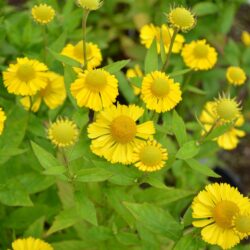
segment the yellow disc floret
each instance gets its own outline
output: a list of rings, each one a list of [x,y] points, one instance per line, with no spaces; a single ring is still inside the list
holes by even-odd
[[[233,220],[233,224],[235,231],[241,238],[242,239],[249,236],[250,234],[250,207],[248,207],[248,211],[242,212],[244,213],[239,213],[235,216]]]
[[[168,20],[171,25],[175,28],[182,31],[187,31],[193,28],[195,24],[196,23],[195,18],[191,11],[183,7],[179,7],[172,9],[168,15]]]
[[[89,10],[96,10],[101,7],[102,3],[102,1],[98,0],[77,0],[78,5],[83,8]]]
[[[52,123],[48,129],[48,137],[52,142],[55,145],[62,148],[74,145],[78,138],[78,134],[79,134],[77,127],[75,123],[66,118],[65,119],[61,118],[58,118],[56,122]]]
[[[244,70],[239,67],[230,66],[227,70],[226,75],[226,77],[229,83],[233,85],[241,85],[245,83],[246,79],[246,75],[244,71]]]
[[[51,22],[54,19],[55,13],[54,9],[50,6],[46,4],[42,4],[38,5],[35,5],[32,9],[32,13],[33,19],[37,22],[41,24],[47,24]]]

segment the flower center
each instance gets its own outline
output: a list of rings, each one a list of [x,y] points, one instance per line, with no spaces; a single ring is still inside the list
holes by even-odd
[[[71,123],[67,122],[59,122],[55,124],[51,127],[51,135],[52,135],[54,140],[59,144],[70,144],[73,140],[74,142],[76,134],[76,130],[75,128]]]
[[[207,57],[208,53],[208,46],[205,44],[197,44],[194,49],[193,52],[195,56],[195,57],[199,58],[203,58]]]
[[[79,59],[83,60],[83,42],[81,41],[77,43],[74,48],[74,53],[75,57],[79,58]],[[87,59],[89,59],[91,54],[91,48],[87,43],[86,48]]]
[[[48,6],[44,6],[43,5],[39,6],[36,10],[36,15],[38,19],[46,21],[50,20],[53,15],[53,14],[51,10]]]
[[[232,221],[233,217],[239,210],[238,206],[233,202],[224,200],[224,201],[219,202],[216,206],[213,211],[213,215],[216,223],[217,224],[221,227],[227,229],[225,228],[230,228],[232,225]]]
[[[162,159],[162,154],[160,149],[154,146],[150,145],[149,145],[144,148],[143,149],[140,153],[140,158],[142,163],[148,166],[152,166],[156,165],[160,163]]]
[[[244,80],[244,74],[241,69],[240,69],[236,67],[232,68],[231,68],[230,72],[230,76],[232,79],[233,80],[239,82],[237,81],[242,81],[243,78]]]
[[[107,83],[107,79],[105,73],[101,70],[94,70],[87,73],[85,80],[86,85],[92,90],[98,92],[102,90],[106,85]]]
[[[95,10],[99,8],[100,4],[100,0],[78,0],[79,5],[84,8],[90,9],[91,10]]]
[[[171,13],[172,17],[172,21],[174,25],[179,26],[179,28],[189,28],[193,26],[194,22],[194,18],[190,12],[184,8],[175,8]]]
[[[28,64],[21,64],[18,69],[17,71],[17,75],[20,80],[25,82],[29,82],[31,80],[35,77],[35,71],[32,65]]]
[[[249,233],[250,231],[250,216],[248,215],[241,215],[237,217],[236,216],[235,223],[235,227],[238,232],[243,233]]]
[[[124,115],[122,115],[117,117],[112,121],[111,126],[111,133],[114,139],[118,142],[124,144],[132,141],[135,137],[137,130],[135,121],[129,117]]]
[[[170,90],[170,86],[169,85],[168,80],[160,78],[158,78],[154,80],[152,84],[151,89],[154,94],[159,97],[162,97],[168,94]]]
[[[220,118],[227,121],[232,121],[237,117],[239,112],[237,104],[234,100],[228,99],[222,99],[218,101],[216,108],[217,113],[219,117]]]

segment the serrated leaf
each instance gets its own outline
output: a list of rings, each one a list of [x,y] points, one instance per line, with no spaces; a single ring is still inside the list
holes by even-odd
[[[211,169],[205,165],[202,164],[198,161],[194,159],[187,159],[189,160],[185,160],[185,161],[189,167],[198,172],[206,176],[215,177],[215,178],[219,178],[220,176]]]
[[[56,166],[60,166],[60,164],[56,158],[50,153],[35,143],[31,141],[31,145],[34,153],[40,163],[44,169],[49,169]]]
[[[148,229],[153,232],[157,234],[163,235],[173,240],[177,240],[181,236],[183,228],[181,224],[176,221],[169,213],[168,211],[153,205],[149,204],[144,204],[132,203],[124,202],[125,205],[135,218],[137,220]]]
[[[184,143],[180,149],[178,151],[176,155],[176,158],[181,159],[188,159],[192,158],[197,155],[199,151],[199,147],[197,145],[196,141],[191,141]]]
[[[154,40],[151,45],[149,49],[148,48],[145,60],[145,64],[144,66],[145,72],[146,74],[151,72],[154,71],[158,70],[158,57],[157,48],[157,44],[156,40]]]
[[[187,136],[185,124],[183,120],[174,109],[173,115],[172,124],[173,131],[175,135],[179,145],[182,146],[187,140]]]
[[[110,73],[111,74],[117,73],[119,71],[127,65],[130,61],[131,60],[120,60],[122,61],[117,61],[108,65],[102,68],[104,69]]]

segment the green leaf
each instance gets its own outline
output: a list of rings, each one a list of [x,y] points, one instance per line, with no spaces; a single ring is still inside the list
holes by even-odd
[[[127,246],[136,245],[140,244],[140,240],[137,234],[135,233],[123,232],[119,232],[119,233],[115,235],[115,236],[118,241],[119,242],[123,245]]]
[[[183,228],[181,224],[176,221],[169,213],[168,211],[153,205],[149,204],[141,204],[124,202],[125,205],[135,218],[137,220],[148,229],[153,232],[167,237],[173,240],[175,240],[179,239],[182,233]]]
[[[76,181],[83,182],[101,182],[106,180],[110,178],[113,174],[111,172],[101,168],[88,168],[78,171],[77,174]]]
[[[55,174],[55,176],[64,174],[66,171],[65,166],[55,166],[51,167],[43,171],[43,174],[47,175],[51,175],[54,176]]]
[[[119,71],[127,65],[130,61],[131,60],[122,60],[115,62],[108,65],[102,68],[104,69],[110,73],[111,74],[117,73]]]
[[[230,30],[234,20],[235,14],[237,7],[236,9],[236,4],[232,2],[233,3],[226,4],[228,5],[223,5],[223,9],[219,10],[222,11],[223,11],[223,15],[220,15],[220,16],[217,27],[219,28],[219,32],[224,33],[222,34],[227,34]]]
[[[204,141],[207,141],[212,140],[222,135],[228,131],[233,125],[232,123],[229,123],[222,125],[213,129],[211,133],[209,133],[209,135],[205,137]]]
[[[180,70],[173,72],[169,74],[170,77],[174,77],[186,74],[190,72],[191,71],[193,70],[191,69],[183,69],[181,70]]]
[[[53,57],[57,60],[65,64],[70,66],[75,67],[81,68],[81,64],[77,61],[71,58],[64,55],[62,55],[48,48],[48,50]]]
[[[185,160],[185,161],[189,167],[198,172],[206,176],[215,177],[215,178],[219,178],[220,176],[211,169],[205,165],[202,164],[198,161],[194,159],[187,159],[189,160]]]
[[[56,166],[60,166],[60,164],[56,158],[50,153],[35,143],[31,141],[31,145],[34,153],[40,163],[45,170],[46,168],[46,170]]]
[[[43,234],[43,226],[44,228],[45,217],[42,217],[38,219],[33,223],[32,223],[24,233],[24,236],[27,237],[42,238]]]
[[[154,40],[151,45],[147,52],[145,60],[145,66],[144,64],[145,72],[146,74],[151,72],[154,71],[158,70],[158,57],[157,48],[157,44],[156,40]]]
[[[53,246],[54,250],[81,250],[85,249],[87,250],[92,248],[93,246],[93,242],[89,242],[85,240],[84,241],[74,240],[65,240],[67,241],[62,241],[50,244]]]
[[[195,141],[190,141],[185,143],[184,143],[180,149],[178,151],[176,155],[176,158],[181,159],[188,159],[192,158],[197,155],[199,151],[199,147],[197,146],[197,142]]]
[[[189,235],[191,234],[181,237],[181,238],[174,247],[173,250],[198,250],[204,247],[205,243],[203,242],[202,241],[199,237],[195,237],[194,235]]]
[[[173,131],[175,135],[179,145],[182,146],[187,140],[187,136],[185,124],[183,120],[174,109],[173,115],[172,124]]]
[[[217,13],[219,10],[218,6],[214,3],[210,2],[202,2],[195,4],[193,8],[193,12],[198,16],[202,16],[212,14]]]
[[[197,94],[202,95],[206,95],[207,93],[207,92],[196,87],[190,85],[186,87],[187,91]]]
[[[75,197],[76,207],[78,213],[81,218],[96,226],[98,225],[96,211],[95,207],[93,203],[86,195],[83,191],[79,191],[75,193]]]

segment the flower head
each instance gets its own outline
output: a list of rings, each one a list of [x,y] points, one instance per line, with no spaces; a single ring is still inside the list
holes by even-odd
[[[244,123],[244,119],[242,115],[239,115],[234,125],[230,128],[223,134],[216,138],[215,139],[220,147],[226,150],[231,150],[237,147],[237,146],[239,142],[239,138],[245,136],[245,132],[239,129],[243,124]],[[211,129],[215,122],[217,122],[216,126],[220,126],[224,123],[223,122],[222,120],[218,121],[218,118],[215,109],[216,102],[207,102],[199,118],[205,130],[203,133],[207,132]]]
[[[142,141],[152,137],[155,132],[154,126],[152,120],[141,124],[137,124],[136,121],[143,115],[144,111],[143,109],[135,105],[131,105],[127,106],[118,104],[117,106],[112,106],[101,111],[97,116],[95,122],[89,125],[88,130],[88,137],[92,140],[91,144],[91,148],[92,152],[99,156],[103,157],[112,163],[116,163],[129,164],[133,162],[133,151],[136,145]]]
[[[150,140],[146,142],[143,142],[137,146],[134,150],[134,156],[133,154],[134,160],[134,164],[139,170],[147,172],[151,172],[159,170],[164,167],[165,163],[165,162],[168,158],[168,155],[167,150],[162,147],[162,145],[157,142],[153,140]]]
[[[89,42],[87,43],[86,44],[86,50],[88,65],[88,69],[92,69],[97,67],[101,65],[102,59],[102,55],[100,49],[97,45],[90,42]],[[84,64],[83,49],[83,41],[81,41],[76,44],[77,45],[68,44],[64,47],[61,53],[61,54],[69,57],[81,63],[82,64]]]
[[[244,45],[246,46],[250,46],[250,33],[246,31],[243,31],[241,37],[241,39]]]
[[[171,38],[174,32],[173,29],[164,24],[160,27],[152,25],[154,24],[149,24],[143,26],[140,31],[140,38],[141,44],[143,44],[146,48],[150,48],[151,45],[154,40],[155,39],[156,39],[157,45],[157,50],[159,54],[161,50],[161,39],[163,42],[164,49],[166,53],[168,52],[171,40]],[[178,53],[181,51],[183,44],[185,40],[183,36],[179,34],[177,34],[175,38],[175,39],[172,50],[173,53]]]
[[[52,142],[55,145],[60,148],[68,147],[74,145],[76,142],[78,138],[79,132],[77,127],[75,123],[66,118],[58,118],[55,122],[50,125],[47,132],[48,133],[48,137]]]
[[[223,249],[228,249],[234,246],[240,242],[240,237],[234,230],[235,218],[238,214],[244,212],[245,210],[249,211],[250,205],[249,199],[240,194],[237,189],[227,184],[222,184],[215,183],[206,186],[204,190],[199,193],[194,199],[192,205],[192,209],[193,211],[192,216],[194,220],[192,224],[196,227],[202,228],[201,233],[203,240],[207,242],[207,243],[219,245]],[[244,230],[242,223],[240,228]]]
[[[216,64],[217,60],[217,53],[215,49],[208,44],[207,45],[206,40],[200,40],[196,41],[192,41],[191,43],[187,44],[183,47],[182,54],[181,54],[183,58],[185,64],[190,68],[196,70],[206,70],[210,69]]]
[[[3,72],[3,76],[4,84],[7,88],[8,92],[13,94],[25,96],[26,95],[31,96],[29,95],[34,95],[40,90],[46,87],[47,83],[47,78],[46,76],[47,66],[39,62],[39,61],[26,58],[17,58],[17,64],[10,64],[7,70]]]
[[[104,108],[109,106],[115,101],[118,94],[118,82],[114,75],[112,75],[106,71],[102,69],[96,69],[92,70],[87,70],[82,74],[80,73],[78,78],[72,83],[71,87],[71,91],[72,95],[76,98],[78,106],[81,107],[86,107],[94,110],[99,111]]]
[[[126,73],[126,77],[131,81],[133,90],[135,95],[139,95],[140,93],[141,92],[139,87],[135,86],[133,83],[133,78],[136,77],[141,77],[143,76],[143,72],[142,72],[140,67],[137,63],[134,67],[135,68],[129,68]]]
[[[49,23],[54,19],[55,13],[54,9],[50,6],[46,4],[38,4],[40,5],[35,5],[32,9],[32,16],[35,21],[39,23],[44,25]]]
[[[63,77],[53,72],[48,72],[47,75],[47,84],[45,88],[40,90],[35,96],[29,97],[23,97],[21,100],[21,104],[25,107],[26,111],[30,109],[31,102],[30,104],[31,98],[32,100],[32,105],[31,110],[34,112],[37,112],[43,100],[47,106],[51,109],[54,109],[61,105],[64,101],[66,97],[66,91]]]
[[[102,4],[102,1],[98,0],[77,0],[77,4],[81,7],[88,10],[96,10],[100,8]]]
[[[13,242],[12,245],[13,250],[42,250],[53,250],[53,247],[49,244],[39,239],[35,239],[31,237],[24,239],[18,239]]]
[[[244,71],[244,70],[239,67],[230,66],[230,68],[229,66],[226,73],[226,77],[229,83],[233,85],[241,85],[245,83],[246,79],[246,75]]]
[[[179,83],[175,83],[173,79],[172,79],[164,73],[159,71],[154,71],[143,78],[141,90],[141,96],[142,100],[146,103],[147,109],[154,110],[159,113],[168,111],[174,108],[181,100],[181,92],[180,88]]]
[[[248,211],[241,212],[234,216],[233,221],[232,223],[236,234],[239,235],[240,239],[242,239],[247,238],[250,234],[250,209],[248,209]]]
[[[192,12],[189,10],[183,7],[176,7],[178,8],[173,8],[168,15],[168,20],[172,27],[174,27],[174,28],[182,31],[186,31],[190,30],[195,26],[196,22],[196,20]]]
[[[4,125],[6,118],[5,114],[1,107],[0,108],[0,136],[2,134],[4,127]]]

